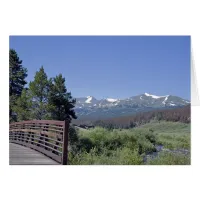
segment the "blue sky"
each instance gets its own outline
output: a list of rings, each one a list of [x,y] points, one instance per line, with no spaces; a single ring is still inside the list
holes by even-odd
[[[36,71],[43,65],[48,77],[53,77],[61,73],[66,79],[66,85],[68,90],[72,92],[72,97],[82,97],[91,95],[98,99],[111,97],[116,98],[124,98],[145,93],[145,92],[157,95],[165,95],[169,94],[178,96],[190,100],[190,36],[10,36],[10,47],[16,50],[21,60],[23,60],[23,66],[28,69],[28,73],[27,82],[33,80]]]

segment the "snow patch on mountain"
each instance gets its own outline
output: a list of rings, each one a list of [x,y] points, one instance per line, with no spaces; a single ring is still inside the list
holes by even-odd
[[[183,99],[184,102],[189,103],[191,102],[184,100]]]
[[[91,103],[92,99],[92,97],[91,96],[87,96],[87,101],[86,99],[85,103]]]
[[[159,96],[153,95],[146,93],[144,94],[147,96],[149,96],[155,99],[157,99],[162,98],[167,96]]]
[[[168,100],[169,95],[167,95],[162,103],[162,104],[166,104],[167,98]]]
[[[113,102],[111,103],[118,101],[118,99],[107,98],[106,100],[109,102]]]

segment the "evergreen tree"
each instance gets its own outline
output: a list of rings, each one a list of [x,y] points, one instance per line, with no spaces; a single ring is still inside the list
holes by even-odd
[[[30,120],[31,118],[31,113],[32,101],[31,101],[28,89],[23,89],[21,96],[17,99],[16,104],[13,108],[13,110],[16,114],[17,112],[17,121],[21,121]]]
[[[9,54],[9,115],[10,121],[16,121],[16,113],[13,112],[13,108],[16,104],[17,99],[19,98],[21,94],[25,84],[28,83],[24,80],[27,76],[27,69],[22,66],[22,60],[20,60],[18,56],[16,51],[14,49],[10,49]]]
[[[163,119],[163,113],[162,112],[158,112],[157,115],[157,120],[160,121]]]
[[[77,118],[75,113],[73,109],[75,106],[76,100],[72,98],[71,93],[67,91],[65,84],[65,77],[64,79],[60,73],[59,75],[54,78],[53,77],[53,82],[51,83],[50,90],[49,101],[51,112],[51,118],[55,120],[63,120],[67,119],[71,122],[72,119],[76,119]]]
[[[130,121],[130,123],[129,127],[132,128],[136,127],[136,123],[132,121]]]
[[[34,79],[34,81],[30,82],[29,87],[30,94],[32,101],[32,118],[37,120],[48,119],[49,117],[49,108],[48,99],[49,89],[51,82],[51,80],[48,80],[47,75],[44,70],[43,66],[42,66],[39,71],[36,72]]]

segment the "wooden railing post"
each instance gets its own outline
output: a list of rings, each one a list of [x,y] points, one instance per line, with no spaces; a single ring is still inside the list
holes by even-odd
[[[63,141],[62,156],[62,163],[63,165],[67,165],[68,159],[68,136],[69,124],[68,120],[66,120],[64,121],[63,134]]]

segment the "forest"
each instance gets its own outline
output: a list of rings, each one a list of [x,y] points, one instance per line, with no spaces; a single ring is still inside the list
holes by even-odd
[[[182,107],[171,109],[158,110],[146,112],[142,112],[134,115],[129,116],[125,116],[117,118],[114,118],[102,120],[78,120],[73,121],[75,125],[80,125],[99,126],[104,128],[113,129],[119,128],[123,129],[127,129],[137,127],[145,124],[150,122],[152,120],[162,121],[162,120],[174,122],[190,123],[191,121],[191,107],[190,105]]]

